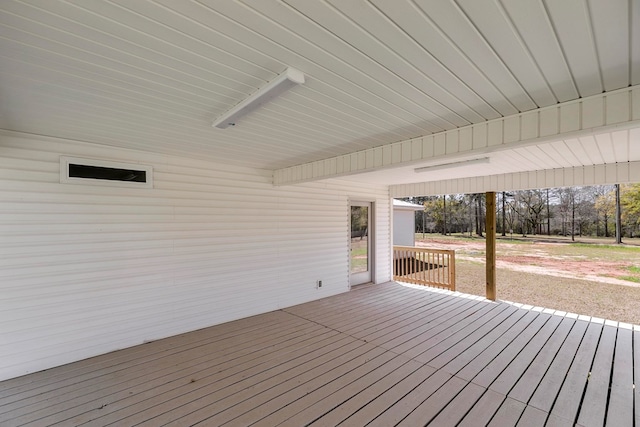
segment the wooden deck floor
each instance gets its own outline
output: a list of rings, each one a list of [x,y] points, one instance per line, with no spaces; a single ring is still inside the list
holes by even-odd
[[[529,309],[392,283],[359,288],[349,293],[127,349],[0,383],[0,426],[48,426],[52,425],[115,426],[220,426],[304,426],[389,426],[450,425],[473,426],[575,426],[640,426],[640,395],[633,385],[640,382],[640,329],[541,309]]]

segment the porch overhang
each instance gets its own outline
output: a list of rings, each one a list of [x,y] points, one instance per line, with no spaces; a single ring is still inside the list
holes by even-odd
[[[563,186],[636,182],[640,180],[640,85],[627,88],[460,128],[278,170],[274,171],[274,184],[285,185],[337,177],[366,182],[385,182],[391,185],[391,197],[402,197],[432,194],[469,193]]]

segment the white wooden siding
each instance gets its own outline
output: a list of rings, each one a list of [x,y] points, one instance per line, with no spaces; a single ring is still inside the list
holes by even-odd
[[[0,380],[156,339],[295,304],[348,290],[348,199],[368,200],[375,203],[377,282],[390,280],[390,218],[388,188],[334,180],[295,186],[273,187],[271,172],[176,157],[99,146],[65,140],[2,132],[0,136],[0,352]],[[154,189],[143,189],[59,184],[59,158],[63,155],[152,165],[154,169]],[[323,288],[315,290],[317,279],[323,279]]]

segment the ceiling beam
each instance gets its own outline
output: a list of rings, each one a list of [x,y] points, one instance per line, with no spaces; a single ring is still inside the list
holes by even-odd
[[[456,194],[473,194],[494,191],[498,192],[503,191],[537,189],[559,187],[599,185],[610,185],[618,183],[635,183],[640,182],[640,161],[633,161],[629,162],[573,167],[501,174],[478,177],[452,179],[411,184],[390,185],[390,197],[397,198],[420,196]]]
[[[497,119],[452,130],[410,139],[352,153],[281,169],[274,171],[274,185],[286,185],[349,175],[440,160],[451,161],[459,156],[480,155],[521,146],[577,137],[608,130],[640,126],[640,85],[629,87]]]

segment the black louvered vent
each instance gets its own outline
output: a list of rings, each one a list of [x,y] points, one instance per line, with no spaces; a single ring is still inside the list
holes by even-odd
[[[147,175],[145,170],[125,169],[104,167],[69,163],[69,178],[79,178],[94,179],[114,181],[134,182],[147,183]]]

